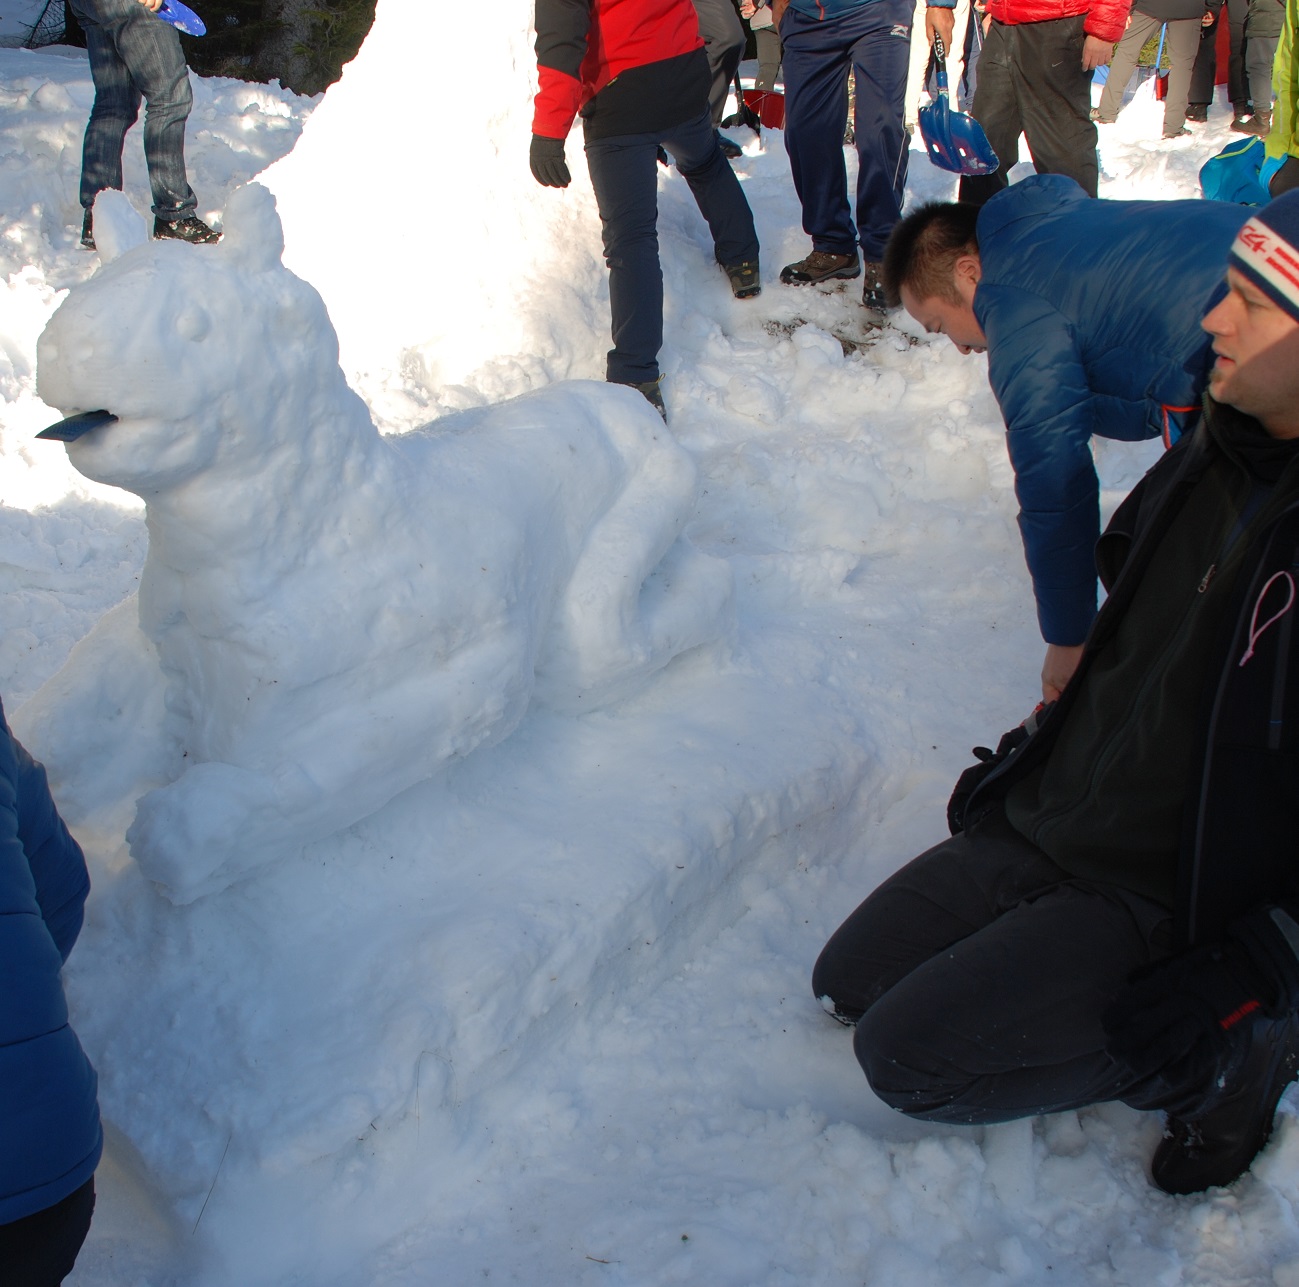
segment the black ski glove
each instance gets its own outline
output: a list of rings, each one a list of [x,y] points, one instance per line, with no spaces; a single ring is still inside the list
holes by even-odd
[[[964,770],[959,777],[947,804],[947,818],[951,834],[955,835],[964,830],[966,810],[970,799],[977,787],[1028,738],[1030,731],[1026,722],[1002,735],[995,752],[989,748],[980,746],[971,749],[979,762]]]
[[[571,182],[571,174],[566,163],[564,141],[533,134],[530,152],[530,166],[533,176],[540,185],[565,189]]]
[[[1255,1018],[1280,1018],[1299,1003],[1299,925],[1283,907],[1258,909],[1233,922],[1220,942],[1177,955],[1138,970],[1103,1015],[1107,1053],[1136,1079],[1154,1078],[1188,1095],[1186,1102],[1173,1106],[1180,1116],[1197,1116],[1210,1109],[1221,1095],[1230,1090],[1233,1076],[1249,1053]]]

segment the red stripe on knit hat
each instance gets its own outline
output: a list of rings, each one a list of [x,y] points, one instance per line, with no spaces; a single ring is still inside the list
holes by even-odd
[[[1240,231],[1231,249],[1231,255],[1281,298],[1278,302],[1288,303],[1290,312],[1299,311],[1299,250],[1258,219],[1251,217]]]

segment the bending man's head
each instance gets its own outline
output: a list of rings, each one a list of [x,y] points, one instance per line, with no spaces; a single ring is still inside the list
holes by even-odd
[[[962,353],[985,351],[987,341],[973,311],[974,295],[982,275],[976,230],[979,207],[954,203],[928,203],[900,221],[894,229],[884,254],[882,276],[888,304],[893,307],[900,305],[929,332],[946,334]]]
[[[1216,400],[1256,418],[1274,438],[1299,438],[1299,193],[1284,194],[1252,216],[1239,233],[1229,255],[1226,296],[1204,317],[1202,327],[1212,335],[1216,361],[1209,378],[1209,391]]]

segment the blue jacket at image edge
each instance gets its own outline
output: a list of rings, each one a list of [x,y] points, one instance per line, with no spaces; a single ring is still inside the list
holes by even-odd
[[[811,19],[831,19],[861,8],[874,0],[790,0],[789,8],[795,9]],[[927,4],[917,3],[917,10],[922,11],[926,7],[954,8],[957,0],[928,0]]]
[[[45,772],[11,735],[0,706],[0,981],[0,1224],[7,1224],[48,1208],[77,1190],[93,1175],[102,1151],[96,1075],[69,1024],[60,970],[80,931],[89,881],[83,854],[64,826],[49,793]]]
[[[1199,324],[1223,282],[1229,247],[1250,212],[1242,206],[1201,200],[1122,201],[1090,199],[1071,178],[1040,174],[1016,183],[990,200],[977,219],[981,274],[973,311],[988,340],[990,382],[1002,410],[1021,512],[1019,522],[1045,641],[1066,646],[1081,644],[1095,615],[1097,595],[1093,551],[1100,531],[1099,488],[1090,447],[1091,436],[1133,441],[1160,436],[1166,408],[1197,408],[1212,364],[1211,340]],[[1174,429],[1187,414],[1169,411]]]

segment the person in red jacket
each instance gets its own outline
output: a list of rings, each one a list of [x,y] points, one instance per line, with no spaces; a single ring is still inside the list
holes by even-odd
[[[984,129],[1002,164],[993,174],[962,177],[958,200],[981,205],[1008,185],[1008,172],[1019,160],[1018,137],[1025,134],[1037,173],[1059,173],[1075,179],[1090,196],[1098,194],[1097,129],[1090,117],[1092,76],[1096,68],[1109,63],[1113,47],[1124,32],[1132,0],[988,0],[989,27],[978,65],[978,80],[970,112]]]
[[[692,0],[537,0],[535,18],[539,89],[536,97],[530,163],[534,177],[543,186],[564,188],[571,182],[563,144],[577,115],[583,118],[587,163],[601,219],[606,262],[609,269],[613,344],[607,359],[607,381],[634,386],[665,416],[657,357],[662,343],[663,286],[657,239],[657,163],[660,147],[674,158],[711,230],[716,258],[738,299],[750,298],[760,293],[759,248],[750,208],[736,176],[720,150],[709,108],[710,71]]]

